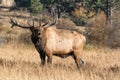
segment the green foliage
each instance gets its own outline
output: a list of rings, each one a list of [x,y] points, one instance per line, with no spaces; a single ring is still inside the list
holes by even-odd
[[[104,0],[84,0],[85,6],[84,6],[86,9],[88,14],[91,10],[96,12],[97,13],[100,11],[104,11],[105,13],[106,5],[106,1]]]
[[[41,2],[44,6],[45,8],[49,9],[53,8],[56,9],[56,14],[57,12],[58,16],[61,16],[61,13],[65,13],[65,12],[69,13],[74,9],[75,5],[75,2],[78,0],[41,0]]]
[[[43,6],[40,1],[41,0],[15,0],[16,3],[18,8],[26,8],[32,12],[35,13],[40,13],[42,11],[43,7]]]
[[[21,8],[19,7],[28,8],[30,7],[30,2],[32,1],[26,0],[15,0],[17,7]]]
[[[120,10],[120,0],[110,0],[112,7],[114,7],[118,10]]]
[[[43,10],[43,6],[39,0],[31,0],[30,9],[33,13],[39,13]]]

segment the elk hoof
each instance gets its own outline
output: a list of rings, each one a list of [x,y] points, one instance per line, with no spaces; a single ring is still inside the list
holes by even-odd
[[[81,59],[80,60],[80,64],[83,65],[84,65],[84,61]]]

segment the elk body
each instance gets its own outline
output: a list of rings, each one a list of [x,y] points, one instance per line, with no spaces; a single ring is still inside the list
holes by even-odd
[[[63,58],[68,56],[72,56],[76,63],[78,68],[82,65],[80,64],[83,63],[82,59],[79,57],[81,57],[81,53],[84,45],[86,41],[86,38],[84,36],[77,32],[73,31],[65,30],[61,29],[57,29],[55,26],[45,27],[41,26],[37,27],[33,26],[23,26],[18,24],[16,20],[11,19],[11,22],[9,22],[13,25],[11,26],[17,26],[23,28],[30,29],[31,33],[32,31],[31,38],[31,39],[35,47],[39,53],[40,54],[41,62],[44,65],[46,61],[45,62],[46,56],[48,57],[47,61],[48,63],[52,63],[52,57],[53,55],[58,56]]]

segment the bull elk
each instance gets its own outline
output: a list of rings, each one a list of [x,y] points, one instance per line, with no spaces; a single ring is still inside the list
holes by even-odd
[[[80,57],[81,57],[81,52],[86,41],[86,38],[81,34],[75,31],[65,30],[61,29],[57,29],[52,23],[52,25],[48,27],[43,27],[48,24],[46,23],[42,25],[36,26],[34,24],[34,19],[31,26],[29,22],[28,21],[29,26],[25,26],[21,24],[18,23],[15,19],[11,18],[10,17],[10,22],[13,28],[15,26],[22,28],[28,29],[30,30],[32,34],[31,35],[31,40],[33,43],[37,51],[39,52],[41,60],[41,63],[44,65],[46,61],[45,62],[46,56],[48,57],[47,60],[48,63],[52,63],[52,56],[54,55],[64,58],[68,56],[72,56],[75,61],[78,68],[81,66],[81,63],[84,63]]]

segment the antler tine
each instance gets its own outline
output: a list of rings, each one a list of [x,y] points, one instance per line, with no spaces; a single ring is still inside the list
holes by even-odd
[[[39,26],[39,27],[43,26],[42,23],[43,14],[42,16],[41,14],[39,20],[38,18]]]
[[[42,26],[42,22],[41,24],[43,17],[43,15],[40,15],[40,26]]]
[[[12,17],[10,17],[10,24],[12,24],[11,27],[12,28],[16,25],[18,24],[16,20],[15,19],[14,21]]]
[[[46,26],[48,23],[49,22],[47,22],[43,24],[42,27]]]
[[[51,25],[51,26],[56,24],[57,20],[57,18],[56,16],[52,24]]]
[[[11,28],[13,28],[15,26],[20,26],[18,27],[22,26],[18,24],[20,23],[17,22],[17,14],[14,10],[14,14],[16,14],[12,17],[9,16],[10,20],[9,23],[11,24]]]
[[[11,28],[13,28],[14,27],[13,22],[11,16],[10,19],[9,23],[11,24]]]
[[[49,26],[55,25],[58,19],[57,16],[56,12],[54,8],[53,7],[51,13],[53,18],[51,24]]]
[[[50,26],[55,25],[57,21],[57,16],[56,14],[54,18],[53,16],[53,23],[50,24]]]
[[[31,25],[28,20],[30,19],[28,17],[27,22],[30,27]]]
[[[39,27],[41,27],[41,19],[38,19]]]
[[[45,22],[44,24],[41,23],[42,28],[43,27],[47,25],[48,23],[49,22]],[[40,19],[41,21],[42,23],[43,16],[42,14]]]
[[[15,24],[19,25],[18,24],[18,23],[15,19]]]
[[[31,26],[26,26],[18,23],[16,19],[14,19],[11,17],[10,16],[10,21],[9,21],[11,25],[11,29],[12,28],[15,26],[27,29],[30,29]]]
[[[34,27],[35,26],[35,22],[33,16],[32,19],[32,26],[29,21],[30,18],[28,18],[27,22],[30,27]]]

